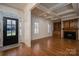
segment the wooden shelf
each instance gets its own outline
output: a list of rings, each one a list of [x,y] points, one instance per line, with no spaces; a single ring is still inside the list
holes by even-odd
[[[63,22],[63,26],[64,24],[63,28],[64,27],[63,30],[78,30],[77,23],[77,19],[73,19],[75,20],[68,20]]]
[[[58,22],[54,23],[54,31],[60,31],[61,29],[61,22]]]
[[[61,22],[55,22],[54,25],[53,37],[61,38]]]

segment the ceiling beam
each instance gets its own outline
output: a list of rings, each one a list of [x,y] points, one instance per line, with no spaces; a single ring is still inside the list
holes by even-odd
[[[49,9],[50,10],[52,11],[53,10],[57,9],[62,8],[70,4],[71,3],[59,3]]]
[[[78,3],[72,3],[73,8],[77,15],[79,16],[79,12]]]
[[[62,15],[70,13],[73,13],[75,11],[72,9],[71,9],[58,13],[56,14],[58,15]]]
[[[55,13],[44,7],[40,5],[36,6],[36,7],[45,12],[52,15],[52,16],[56,17],[60,19],[62,17],[59,16]]]
[[[64,14],[70,13],[75,11],[73,9],[67,10],[67,11],[56,14],[56,13],[51,10],[53,10],[66,7],[67,6],[72,3],[65,3],[59,4],[61,3],[58,4],[54,6],[49,9],[48,9],[40,4],[39,3],[36,7],[41,10],[45,12],[46,13],[41,13],[40,15],[45,15],[43,14],[47,13],[51,15],[52,16],[54,17],[51,17],[53,19],[54,18],[58,19],[62,19],[61,15]],[[51,18],[50,17],[48,17],[46,18]],[[74,7],[74,9],[75,9],[75,8]],[[77,12],[78,12],[78,11],[77,10]]]

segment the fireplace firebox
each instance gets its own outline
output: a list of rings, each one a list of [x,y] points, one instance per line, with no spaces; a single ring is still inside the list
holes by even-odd
[[[70,32],[64,31],[64,39],[71,39],[76,40],[76,32]]]

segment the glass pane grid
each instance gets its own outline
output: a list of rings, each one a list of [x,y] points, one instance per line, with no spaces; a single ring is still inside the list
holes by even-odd
[[[7,36],[15,36],[16,34],[16,21],[14,20],[7,20]]]
[[[7,36],[11,36],[11,20],[7,20]]]
[[[12,36],[16,35],[16,21],[14,20],[12,20]]]

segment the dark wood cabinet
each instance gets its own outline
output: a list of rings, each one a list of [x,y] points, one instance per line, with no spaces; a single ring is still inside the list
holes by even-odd
[[[61,22],[58,22],[54,23],[54,31],[60,31],[61,29]]]
[[[63,21],[63,30],[63,34],[66,34],[64,32],[74,33],[72,32],[74,32],[76,36],[75,36],[77,40],[78,36],[78,27],[77,26],[78,22],[77,24],[78,20],[76,19],[74,19],[72,20]],[[65,38],[65,35],[64,36]],[[72,37],[73,37],[73,36],[72,35]]]
[[[54,25],[53,37],[57,38],[61,38],[61,22],[55,22]]]
[[[77,34],[78,28],[77,26],[78,22],[77,24],[78,20],[76,19],[73,19],[69,20],[63,21],[63,28],[61,29],[61,24],[62,26],[61,21],[59,22],[54,22],[53,26],[54,25],[53,29],[54,27],[53,33],[53,37],[57,38],[61,38],[61,30],[64,30],[63,31],[63,37],[64,35],[65,30],[67,32],[75,32],[76,34],[76,40],[78,36],[77,37],[78,32]]]
[[[63,21],[63,26],[64,28],[62,29],[66,30],[70,30],[74,29],[72,30],[77,29],[77,19],[73,19],[75,20],[71,20]]]
[[[62,24],[64,25],[64,29],[68,29],[69,27],[69,21],[66,21]]]

